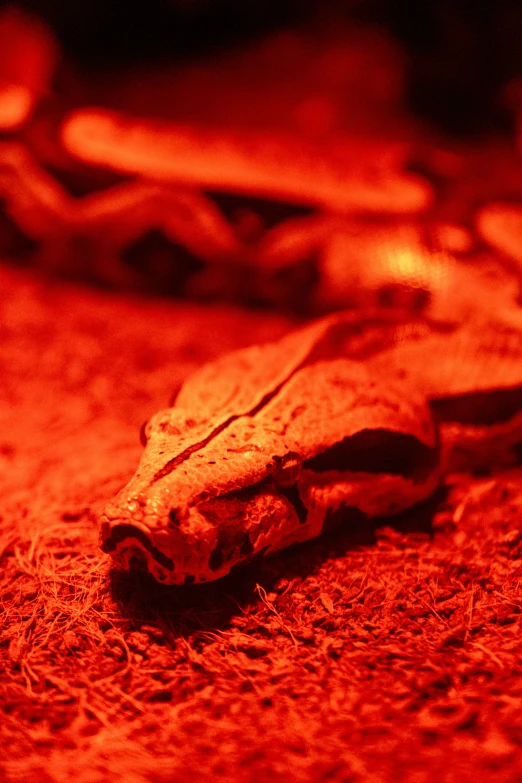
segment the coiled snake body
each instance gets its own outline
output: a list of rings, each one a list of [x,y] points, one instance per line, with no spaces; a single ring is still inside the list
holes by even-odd
[[[146,569],[161,582],[177,584],[208,581],[226,575],[235,564],[317,536],[332,525],[397,513],[430,496],[448,472],[516,462],[522,440],[522,333],[504,323],[479,318],[457,325],[441,321],[413,320],[407,313],[351,312],[331,315],[291,333],[276,342],[236,351],[201,368],[182,387],[173,406],[154,415],[144,428],[146,446],[136,474],[104,511],[101,528],[102,547],[121,567]]]

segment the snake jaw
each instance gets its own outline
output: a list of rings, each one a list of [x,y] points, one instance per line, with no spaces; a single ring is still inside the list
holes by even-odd
[[[128,571],[147,571],[159,582],[178,585],[216,580],[228,574],[235,566],[248,561],[261,550],[279,550],[285,526],[295,532],[306,526],[298,518],[294,507],[283,491],[268,481],[265,486],[255,486],[219,497],[201,500],[197,505],[176,507],[154,519],[154,524],[148,524],[147,506],[141,509],[142,513],[133,517],[121,513],[122,505],[128,510],[136,506],[131,496],[125,504],[119,504],[108,508],[102,518],[101,529],[101,549],[110,555],[118,566]]]

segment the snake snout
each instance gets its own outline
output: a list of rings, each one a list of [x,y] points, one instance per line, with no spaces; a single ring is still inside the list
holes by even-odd
[[[102,525],[102,538],[101,547],[102,551],[115,557],[126,570],[133,570],[148,571],[161,581],[167,581],[169,572],[175,571],[174,561],[155,546],[145,531],[135,525],[128,523]]]

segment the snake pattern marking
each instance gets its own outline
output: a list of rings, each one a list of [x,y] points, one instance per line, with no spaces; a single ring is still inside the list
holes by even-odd
[[[123,569],[143,569],[165,584],[199,583],[223,577],[237,564],[317,536],[334,525],[395,514],[430,496],[450,471],[487,469],[491,465],[515,463],[522,443],[522,333],[505,322],[477,318],[463,324],[411,319],[412,314],[370,311],[338,313],[313,322],[273,343],[238,350],[200,368],[182,387],[173,405],[153,416],[143,429],[144,451],[136,474],[105,509],[101,524],[102,549]]]

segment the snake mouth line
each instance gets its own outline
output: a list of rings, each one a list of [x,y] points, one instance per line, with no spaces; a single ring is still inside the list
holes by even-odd
[[[143,531],[131,524],[123,523],[113,527],[111,531],[111,535],[102,542],[101,548],[106,554],[110,554],[114,553],[120,543],[128,539],[134,539],[146,550],[147,550],[155,561],[164,568],[170,571],[174,571],[175,565],[173,560],[164,554],[152,544],[149,538]]]

